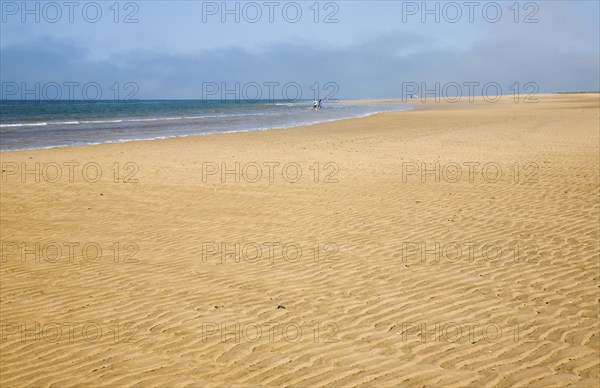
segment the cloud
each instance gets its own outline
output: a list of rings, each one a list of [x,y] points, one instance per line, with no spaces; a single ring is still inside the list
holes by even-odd
[[[492,34],[464,49],[454,49],[421,34],[404,32],[396,33],[389,32],[370,37],[353,45],[335,48],[323,45],[300,43],[276,44],[264,49],[251,51],[242,47],[228,47],[186,54],[138,49],[112,54],[108,60],[91,60],[89,48],[72,40],[35,40],[24,44],[3,46],[0,62],[3,82],[96,82],[107,88],[114,83],[136,82],[139,86],[138,98],[202,98],[202,82],[226,82],[230,88],[236,83],[296,82],[306,89],[315,83],[336,82],[339,86],[338,98],[391,98],[401,96],[403,82],[425,82],[432,89],[435,83],[496,82],[501,85],[505,93],[512,93],[507,89],[515,83],[536,82],[542,92],[592,90],[600,90],[599,61],[597,50],[555,44],[550,40],[540,39],[541,34]],[[308,90],[304,90],[306,98],[310,98]]]

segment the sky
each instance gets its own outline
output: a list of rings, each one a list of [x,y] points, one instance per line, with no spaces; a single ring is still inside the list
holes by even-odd
[[[0,1],[0,79],[2,83],[2,98],[19,98],[28,93],[50,98],[76,98],[100,92],[103,98],[176,99],[217,98],[235,95],[242,98],[285,98],[291,96],[312,99],[316,90],[319,97],[346,98],[397,98],[413,92],[418,95],[433,93],[444,95],[539,93],[600,90],[600,10],[598,1],[436,1],[119,1]]]

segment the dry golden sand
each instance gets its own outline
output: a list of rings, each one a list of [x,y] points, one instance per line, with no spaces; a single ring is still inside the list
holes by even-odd
[[[1,191],[1,237],[4,251],[1,272],[1,387],[89,385],[118,386],[526,386],[597,386],[599,375],[598,255],[599,251],[599,94],[542,96],[538,104],[513,103],[433,104],[431,109],[387,114],[302,128],[81,147],[1,153],[5,179]],[[46,167],[46,179],[53,179],[52,162],[62,165],[63,177],[56,183],[34,181],[36,175],[7,175],[17,162],[32,169],[37,161]],[[238,161],[248,174],[235,183],[235,174],[202,176],[203,163],[223,163],[232,170]],[[202,255],[208,243],[245,244],[239,263],[234,256]],[[81,165],[96,162],[104,174],[96,184],[82,179]],[[303,172],[299,183],[288,183],[280,171],[288,163],[297,163]],[[136,183],[114,183],[114,162],[119,162],[120,180],[137,165]],[[430,170],[440,162],[440,173],[403,175],[402,171],[426,163]],[[46,252],[22,257],[13,243],[25,243],[30,251],[37,241]],[[59,262],[50,262],[56,251],[52,244],[78,243],[71,259],[64,244]],[[104,255],[93,263],[94,247],[88,244],[87,261],[81,258],[85,243],[99,244]],[[262,166],[263,177],[256,184],[246,181],[254,176],[253,161]],[[270,253],[267,242],[288,243],[286,261],[279,245]],[[79,162],[71,184],[65,162]],[[269,183],[267,162],[280,163]],[[255,255],[254,244],[262,245],[262,256],[255,262],[247,259]],[[421,242],[429,252],[423,259],[415,249]],[[126,259],[126,248],[139,247],[132,259]],[[480,163],[469,180],[468,163]],[[114,260],[114,243],[120,242],[120,258]],[[433,252],[437,243],[443,251],[438,262]],[[319,163],[320,173],[315,183],[314,163]],[[458,163],[463,175],[453,183]],[[504,174],[494,183],[494,167]],[[295,177],[289,164],[287,179]],[[298,246],[303,256],[294,259]]]

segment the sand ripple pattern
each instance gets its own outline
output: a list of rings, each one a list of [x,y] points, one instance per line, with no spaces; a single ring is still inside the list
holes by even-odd
[[[0,154],[3,162],[97,161],[102,167],[129,160],[140,165],[137,185],[110,182],[3,183],[1,193],[1,243],[97,242],[104,250],[97,263],[76,259],[54,263],[8,256],[0,265],[1,322],[3,329],[0,357],[2,387],[41,386],[304,386],[595,387],[599,383],[599,345],[599,107],[597,95],[575,96],[543,96],[539,105],[503,103],[395,113],[304,128],[182,139]],[[251,183],[201,179],[202,162],[295,162],[303,166],[303,179],[293,185],[281,179]],[[272,260],[264,254],[257,262],[222,260],[217,256],[203,257],[203,243],[293,243],[302,248],[302,257],[288,261],[276,252]],[[506,176],[494,184],[483,179],[435,182],[435,174],[403,176],[404,163],[435,165],[497,162]],[[339,168],[337,183],[314,182],[310,165],[333,161]],[[112,244],[134,242],[139,249],[133,262],[114,262]],[[536,165],[534,182],[513,175],[515,163]],[[437,242],[441,247],[462,246],[462,256],[431,254]],[[481,245],[501,246],[501,254],[483,257]],[[321,250],[326,242],[339,248],[331,258],[325,249],[315,258],[315,243]],[[430,253],[422,258],[416,248],[424,242]],[[57,325],[63,330],[57,342],[50,341]],[[469,259],[468,243],[478,244]],[[68,323],[74,325],[73,338],[68,338]],[[99,326],[102,336],[93,337]]]

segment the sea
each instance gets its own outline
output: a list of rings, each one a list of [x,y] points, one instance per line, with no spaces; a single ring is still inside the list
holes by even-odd
[[[176,137],[283,128],[368,116],[380,112],[409,110],[409,105],[388,103],[372,104],[345,102],[324,102],[322,110],[314,111],[312,101],[223,101],[187,100],[138,100],[116,101],[31,101],[1,100],[0,105],[0,150],[21,150],[157,139]]]

